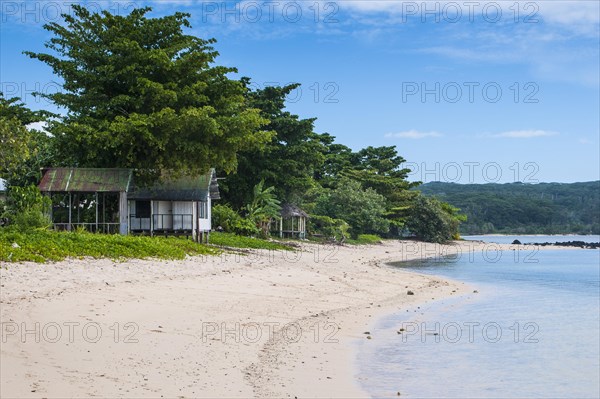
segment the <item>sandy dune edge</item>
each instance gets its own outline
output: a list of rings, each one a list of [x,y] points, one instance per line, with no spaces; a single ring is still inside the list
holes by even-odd
[[[483,244],[457,243],[451,246],[397,241],[374,246],[340,247],[305,245],[296,253],[256,251],[244,256],[229,254],[217,257],[199,257],[178,261],[135,260],[117,263],[107,260],[72,260],[51,264],[3,264],[0,273],[0,316],[2,324],[0,391],[2,397],[340,397],[366,397],[356,381],[354,341],[366,338],[365,332],[376,317],[436,298],[473,291],[462,283],[406,272],[385,266],[385,261],[413,259],[480,250]],[[416,295],[406,295],[409,289]]]

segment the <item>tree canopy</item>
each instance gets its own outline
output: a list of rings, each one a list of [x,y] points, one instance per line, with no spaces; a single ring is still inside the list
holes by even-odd
[[[361,233],[388,233],[390,221],[385,218],[386,204],[385,197],[380,194],[375,190],[371,188],[363,189],[360,182],[347,178],[343,178],[339,183],[336,189],[326,191],[316,200],[315,212],[319,215],[329,216],[334,219],[340,219],[346,221],[350,227],[350,232],[353,237],[357,237]]]
[[[54,54],[25,52],[31,57],[48,64],[64,81],[62,92],[43,95],[55,104],[67,110],[67,114],[60,123],[53,124],[52,129],[61,158],[79,166],[136,168],[149,178],[156,179],[165,170],[177,173],[201,173],[213,166],[229,172],[236,169],[238,151],[259,147],[271,139],[272,134],[262,128],[268,121],[260,115],[260,111],[248,106],[245,96],[247,90],[241,82],[227,77],[237,69],[213,65],[218,54],[212,46],[216,40],[206,40],[184,33],[184,28],[190,28],[189,14],[179,13],[159,18],[147,18],[150,8],[136,9],[126,16],[113,15],[108,12],[92,13],[82,6],[74,5],[72,15],[63,15],[64,25],[54,22],[44,25],[54,36],[45,44]]]
[[[6,99],[0,91],[0,178],[12,180],[35,174],[34,178],[38,177],[38,166],[35,162],[43,151],[47,142],[48,138],[44,133],[26,128],[32,123],[44,121],[53,114],[45,111],[33,111],[28,108],[17,97]],[[36,165],[31,167],[31,162]]]
[[[302,118],[286,109],[286,98],[299,84],[253,90],[250,78],[232,79],[235,68],[216,65],[215,39],[202,39],[185,33],[191,27],[188,14],[179,12],[158,18],[147,17],[151,8],[139,8],[122,17],[108,12],[93,13],[81,6],[73,5],[73,14],[63,15],[63,21],[44,25],[52,36],[47,43],[48,53],[24,52],[30,57],[46,64],[63,80],[63,91],[43,95],[66,113],[60,116],[29,110],[14,99],[0,99],[0,176],[12,176],[12,184],[24,187],[35,182],[41,166],[120,167],[136,169],[138,181],[150,183],[164,175],[198,174],[212,167],[228,177],[220,182],[224,206],[215,207],[215,220],[226,230],[243,234],[267,234],[272,219],[278,215],[281,202],[294,203],[312,215],[311,227],[321,234],[343,240],[348,230],[354,237],[364,233],[397,236],[407,227],[423,239],[441,241],[456,235],[460,217],[457,209],[436,200],[428,200],[410,189],[418,185],[407,180],[408,172],[395,146],[367,147],[356,151],[336,141],[332,134],[315,132],[315,118]],[[29,131],[23,126],[51,117],[48,126],[49,135]]]
[[[264,147],[240,152],[238,167],[236,173],[230,176],[224,181],[223,190],[228,201],[237,208],[251,201],[252,188],[263,179],[266,185],[274,187],[276,196],[286,202],[297,202],[301,201],[303,194],[316,184],[313,178],[315,171],[323,165],[325,148],[318,134],[314,133],[314,119],[303,119],[285,110],[285,100],[287,95],[299,85],[295,84],[282,87],[268,87],[254,91],[248,91],[247,97],[250,106],[260,109],[262,116],[270,121],[266,128],[276,135]],[[249,87],[249,79],[244,81]]]

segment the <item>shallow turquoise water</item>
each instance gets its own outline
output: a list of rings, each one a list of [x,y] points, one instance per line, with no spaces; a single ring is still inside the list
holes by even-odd
[[[492,263],[479,256],[397,265],[422,273],[438,275],[465,282],[480,291],[459,290],[454,297],[417,308],[403,309],[378,321],[372,333],[374,339],[358,341],[360,381],[364,389],[375,397],[397,397],[397,391],[404,397],[483,397],[487,398],[530,397],[599,398],[600,391],[600,250],[552,250],[538,252],[527,259],[509,254]],[[401,328],[406,329],[401,335],[395,332]]]

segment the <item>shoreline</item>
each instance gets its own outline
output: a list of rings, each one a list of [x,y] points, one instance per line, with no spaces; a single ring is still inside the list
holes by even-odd
[[[366,332],[379,317],[408,307],[457,294],[466,294],[470,288],[464,283],[392,268],[387,262],[442,256],[460,247],[476,251],[484,247],[484,243],[459,241],[449,245],[429,244],[411,241],[387,241],[379,245],[335,247],[303,243],[301,250],[291,254],[269,251],[253,251],[247,256],[225,254],[221,256],[188,258],[182,261],[132,260],[118,263],[103,259],[70,260],[48,264],[0,264],[0,318],[2,322],[1,391],[8,397],[160,397],[368,397],[357,381],[354,344],[359,339],[368,340]]]

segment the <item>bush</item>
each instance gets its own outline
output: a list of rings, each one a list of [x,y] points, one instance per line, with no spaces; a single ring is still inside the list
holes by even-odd
[[[37,229],[46,229],[51,225],[51,221],[48,215],[48,210],[51,205],[49,198],[43,196],[37,187],[33,185],[26,187],[20,187],[16,186],[10,187],[7,201],[4,212],[2,216],[8,219],[10,228],[19,231],[27,231]]]
[[[309,233],[315,235],[322,235],[329,239],[333,239],[337,241],[344,241],[348,234],[349,225],[344,220],[332,218],[328,216],[312,215],[311,214],[308,225]]]
[[[241,216],[228,205],[215,205],[212,210],[212,226],[214,231],[220,226],[224,232],[234,233],[240,235],[249,236],[258,235],[260,232],[258,228],[254,222]]]
[[[239,217],[239,219],[235,221],[231,227],[231,232],[238,235],[247,236],[256,236],[262,233],[260,230],[252,220],[247,219]]]
[[[315,213],[322,215],[326,215],[332,218],[345,220],[349,225],[352,237],[355,238],[361,233],[381,233],[386,234],[389,230],[390,222],[385,218],[386,210],[386,199],[371,188],[363,189],[359,182],[345,178],[343,178],[335,189],[324,193],[317,199],[315,207]]]
[[[376,244],[381,243],[382,238],[377,235],[371,234],[359,234],[357,238],[355,239],[350,240],[346,241],[350,244],[359,245],[361,245]]]
[[[294,250],[290,247],[278,242],[271,241],[250,237],[245,237],[229,233],[218,233],[214,232],[210,234],[209,242],[214,245],[238,248],[264,249],[273,250]]]
[[[429,242],[442,243],[459,237],[458,232],[458,228],[460,221],[465,219],[463,215],[458,215],[456,209],[434,198],[429,198],[421,195],[416,198],[415,202],[410,211],[406,226],[418,239]]]
[[[237,212],[227,205],[214,205],[212,208],[212,226],[213,230],[217,230],[218,227],[220,227],[227,232],[231,232],[233,226],[241,217]]]

